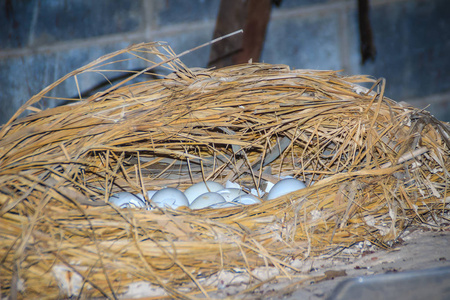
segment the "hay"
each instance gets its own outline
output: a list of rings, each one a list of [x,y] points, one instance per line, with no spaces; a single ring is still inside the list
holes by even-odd
[[[424,111],[398,104],[384,96],[384,81],[375,81],[365,76],[343,76],[333,71],[292,70],[286,65],[248,64],[213,70],[186,68],[165,43],[149,43],[136,45],[111,54],[69,74],[29,100],[0,131],[0,281],[2,294],[27,298],[52,298],[74,296],[115,298],[127,291],[129,284],[144,281],[162,287],[172,296],[190,298],[215,288],[204,286],[205,278],[222,270],[245,269],[250,275],[257,266],[273,266],[288,278],[298,270],[290,265],[292,259],[334,255],[343,249],[361,241],[370,241],[382,247],[390,246],[405,228],[416,221],[443,227],[448,208],[449,156],[449,127]],[[310,187],[258,205],[233,208],[192,210],[158,210],[118,209],[108,204],[107,199],[112,193],[123,191],[146,194],[146,190],[170,186],[183,190],[193,183],[208,179],[223,183],[230,179],[248,189],[264,189],[265,185],[287,175],[294,176],[306,182]],[[124,57],[147,60],[149,67],[94,95],[59,107],[41,111],[36,107],[53,89],[66,80],[91,72],[108,74],[106,67]],[[144,80],[155,68],[163,66],[174,73],[156,80]],[[373,91],[358,85],[363,82],[373,82]],[[27,109],[34,113],[24,118],[16,118]],[[159,56],[160,63],[151,59]],[[66,275],[70,280],[60,281]]]

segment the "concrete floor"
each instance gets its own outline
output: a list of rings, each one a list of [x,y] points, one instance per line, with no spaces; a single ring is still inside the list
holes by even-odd
[[[405,233],[402,237],[402,242],[389,251],[378,249],[373,246],[360,250],[362,254],[353,259],[350,254],[346,257],[335,257],[328,259],[300,261],[298,267],[306,271],[301,274],[295,274],[292,280],[283,279],[281,275],[280,279],[270,280],[252,291],[244,292],[247,286],[238,280],[216,291],[208,293],[212,299],[315,299],[328,299],[332,300],[345,299],[353,299],[352,292],[357,287],[361,287],[361,284],[355,284],[355,280],[346,284],[352,286],[353,290],[346,289],[336,290],[337,286],[344,281],[364,277],[358,281],[373,283],[373,277],[377,283],[365,290],[355,291],[363,294],[361,299],[422,299],[425,293],[428,300],[435,299],[450,299],[450,231],[432,231],[420,229],[414,231]],[[435,270],[440,267],[438,279],[430,277],[430,271],[427,275],[426,270]],[[388,286],[389,282],[398,282],[393,286]],[[417,274],[408,272],[421,270]],[[427,276],[431,279],[426,281]],[[412,280],[410,274],[414,275]]]

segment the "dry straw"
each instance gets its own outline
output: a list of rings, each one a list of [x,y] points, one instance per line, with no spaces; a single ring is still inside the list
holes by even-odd
[[[165,43],[145,43],[115,52],[69,74],[29,100],[0,131],[0,273],[1,295],[22,298],[53,298],[71,296],[118,298],[133,283],[144,281],[163,288],[172,296],[191,298],[200,295],[207,296],[215,287],[206,285],[204,279],[222,270],[245,270],[251,275],[256,266],[277,267],[281,275],[289,277],[298,270],[291,266],[292,259],[330,256],[358,242],[367,240],[385,248],[392,244],[406,227],[416,222],[425,222],[433,226],[443,226],[448,208],[449,156],[449,127],[424,111],[397,103],[384,96],[384,80],[376,81],[364,76],[345,77],[333,71],[292,70],[286,65],[247,64],[212,70],[187,68]],[[234,208],[191,210],[168,210],[119,209],[106,203],[110,194],[121,191],[146,194],[147,190],[170,186],[183,190],[194,183],[206,180],[237,182],[247,189],[263,189],[268,182],[277,182],[281,176],[294,176],[306,182],[308,188],[256,205]],[[96,94],[69,104],[41,111],[36,107],[60,84],[92,72],[108,75],[114,63],[130,59],[145,60],[149,67]],[[158,79],[147,79],[156,67],[166,68],[173,73]],[[373,82],[372,90],[359,86],[360,82]],[[18,118],[25,110],[32,110],[29,116]]]

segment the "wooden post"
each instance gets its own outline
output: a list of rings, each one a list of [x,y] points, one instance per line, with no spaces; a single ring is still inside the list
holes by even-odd
[[[208,67],[222,67],[235,64],[246,63],[251,59],[254,61],[259,61],[265,38],[266,30],[270,18],[271,4],[271,0],[222,0],[220,6],[219,12],[216,23],[214,38],[221,36],[240,29],[244,30],[243,35],[238,35],[212,45]]]

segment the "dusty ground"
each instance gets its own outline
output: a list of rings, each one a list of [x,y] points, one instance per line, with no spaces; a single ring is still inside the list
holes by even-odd
[[[417,230],[403,237],[404,242],[396,247],[392,251],[379,250],[348,262],[338,261],[325,262],[319,266],[316,263],[316,269],[312,274],[317,275],[325,275],[328,270],[335,270],[337,275],[345,273],[347,275],[335,277],[328,275],[328,279],[320,282],[301,286],[290,295],[274,295],[274,298],[309,299],[324,299],[331,296],[336,285],[343,280],[354,277],[364,276],[389,273],[396,273],[414,270],[422,270],[445,266],[450,268],[450,231],[438,232]]]
[[[366,243],[361,243],[332,258],[301,261],[296,261],[292,264],[303,272],[292,275],[292,280],[288,280],[276,267],[252,269],[254,277],[258,277],[261,281],[252,280],[249,285],[249,277],[245,272],[237,270],[233,272],[225,271],[202,280],[201,284],[206,287],[210,299],[327,299],[331,300],[354,299],[391,299],[395,300],[426,299],[450,299],[450,227],[443,231],[432,231],[428,227],[407,231],[402,234],[398,243],[391,249],[387,251]],[[166,298],[166,292],[160,288],[143,283],[136,283],[128,292],[119,298],[124,299],[157,299]],[[343,292],[335,289],[339,284],[354,278],[352,289],[348,289],[354,296],[341,297]],[[441,269],[439,277],[424,273],[427,269],[435,271],[437,267]],[[381,279],[370,286],[371,282],[381,276]],[[195,296],[202,298],[204,296],[200,293]],[[355,297],[355,291],[360,293]],[[415,270],[415,277],[407,274],[414,274]]]
[[[360,253],[355,259],[349,255],[345,258],[336,258],[324,260],[317,260],[298,263],[300,267],[305,270],[305,274],[295,276],[293,280],[289,281],[280,277],[268,281],[252,291],[243,292],[246,288],[236,280],[224,286],[216,292],[209,293],[212,298],[267,299],[326,299],[336,295],[335,288],[341,282],[347,279],[362,276],[368,276],[380,274],[397,274],[404,275],[406,271],[430,269],[440,267],[450,267],[450,231],[432,231],[424,229],[418,229],[411,232],[407,232],[402,235],[401,242],[389,251],[378,249],[372,246],[362,245]],[[446,281],[450,295],[450,275]],[[395,299],[410,299],[410,296],[400,297],[396,295]],[[442,297],[432,297],[427,299],[440,299]],[[412,292],[414,294],[414,287]]]

